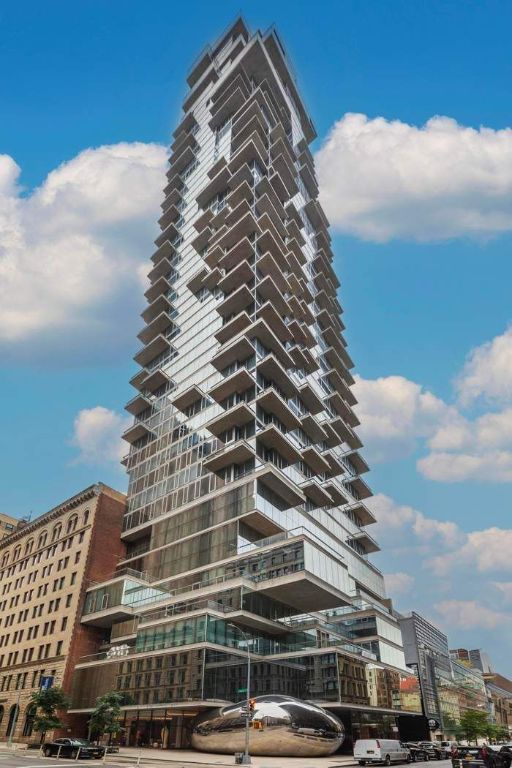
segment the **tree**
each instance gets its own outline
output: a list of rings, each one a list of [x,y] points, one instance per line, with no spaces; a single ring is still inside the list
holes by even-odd
[[[129,703],[128,697],[124,694],[112,691],[105,694],[96,700],[96,707],[89,720],[89,734],[109,734],[109,744],[112,736],[118,734],[121,730],[120,720],[121,712],[121,707]]]
[[[462,715],[457,730],[457,735],[465,737],[469,742],[476,741],[479,737],[486,736],[489,732],[489,728],[492,724],[489,722],[487,713],[477,710],[466,710]]]
[[[63,726],[63,724],[57,712],[68,709],[69,703],[68,698],[61,687],[56,686],[48,689],[41,689],[31,694],[32,703],[36,706],[36,713],[33,726],[34,730],[41,733],[41,743],[43,743],[45,735],[48,731],[52,731]]]

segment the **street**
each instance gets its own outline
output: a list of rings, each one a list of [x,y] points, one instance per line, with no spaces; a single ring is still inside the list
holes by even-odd
[[[200,766],[229,766],[234,765],[234,757],[226,755],[185,752],[168,752],[157,757],[145,755],[143,750],[140,754],[140,765],[153,768],[166,765],[170,768],[196,768]],[[350,756],[342,755],[335,755],[325,758],[252,757],[252,765],[256,768],[346,768],[357,765]],[[103,761],[60,759],[42,757],[39,753],[21,752],[2,750],[0,754],[0,768],[67,768],[71,768],[74,763],[90,763],[99,767],[104,765]],[[131,768],[138,765],[138,752],[134,749],[131,754],[108,755],[105,764],[114,768]],[[451,768],[451,760],[434,761],[435,768]]]

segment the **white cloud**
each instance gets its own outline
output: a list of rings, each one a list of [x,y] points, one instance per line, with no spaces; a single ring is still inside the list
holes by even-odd
[[[497,627],[501,627],[512,620],[512,616],[489,608],[485,605],[474,600],[446,600],[434,605],[435,610],[445,620],[448,631],[453,628],[464,629],[474,629],[478,628],[493,629]]]
[[[492,582],[492,586],[494,586],[499,591],[506,602],[512,602],[512,582]]]
[[[121,438],[122,433],[126,430],[132,421],[130,416],[125,417],[102,406],[97,406],[90,409],[83,409],[77,415],[74,421],[74,431],[71,444],[79,449],[79,455],[74,463],[99,464],[106,462],[112,462],[118,466],[121,459],[128,451],[128,446]]]
[[[322,203],[331,222],[338,230],[366,239],[382,242],[395,238],[429,241],[464,236],[487,237],[512,230],[512,129],[495,130],[484,127],[477,129],[460,125],[449,117],[435,116],[422,127],[382,118],[370,119],[363,114],[347,114],[335,123],[315,158],[319,176]]]
[[[417,465],[418,471],[426,478],[434,481],[451,483],[455,482],[470,481],[489,483],[490,482],[512,482],[512,451],[491,451],[480,454],[476,453],[460,453],[434,452],[418,460]],[[478,450],[479,446],[474,446]]]
[[[472,350],[462,372],[455,383],[462,404],[467,405],[481,397],[489,401],[505,402],[512,402],[512,326],[503,333]]]
[[[439,543],[451,547],[457,545],[464,536],[456,524],[450,521],[440,521],[426,516],[421,512],[410,506],[397,504],[394,500],[383,494],[376,494],[375,496],[367,500],[367,504],[374,514],[377,520],[378,531],[377,538],[389,535],[394,544],[404,536],[397,537],[397,531],[400,530],[413,535],[418,543],[426,543],[435,540]]]
[[[415,580],[414,576],[403,572],[392,573],[384,574],[384,577],[387,591],[392,597],[398,594],[402,595],[410,592],[414,584]]]
[[[468,567],[481,573],[490,572],[512,572],[512,529],[503,529],[492,527],[487,529],[471,532],[465,535],[465,543],[450,552],[434,556],[428,563],[438,575],[446,574],[453,570]]]
[[[162,193],[166,155],[165,147],[140,143],[120,144],[85,150],[50,173],[41,186],[25,197],[18,186],[20,170],[10,156],[0,156],[0,346],[3,356],[26,359],[56,357],[60,360],[91,358],[106,352],[113,356],[128,341],[133,345],[136,319],[143,306],[139,265],[148,264]]]
[[[442,422],[455,421],[458,417],[456,411],[421,386],[401,376],[391,376],[368,380],[357,376],[354,388],[354,393],[358,401],[356,411],[361,423],[360,434],[368,448],[371,459],[378,462],[393,459],[411,452],[416,446],[417,440],[434,434]]]

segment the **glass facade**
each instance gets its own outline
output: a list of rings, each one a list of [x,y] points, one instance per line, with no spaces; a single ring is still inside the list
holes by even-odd
[[[156,249],[151,258],[139,350],[134,359],[140,367],[130,381],[137,393],[126,406],[135,419],[124,435],[130,450],[124,460],[129,476],[128,503],[123,528],[126,556],[111,580],[88,590],[82,621],[111,630],[109,648],[77,664],[72,708],[87,709],[102,690],[102,677],[129,696],[132,708],[149,707],[160,713],[151,720],[139,712],[126,728],[132,742],[173,742],[168,713],[192,701],[200,709],[239,699],[246,672],[245,651],[250,650],[253,667],[252,693],[282,693],[325,702],[402,710],[401,681],[407,679],[396,624],[386,600],[383,576],[368,558],[379,546],[366,530],[376,520],[364,502],[372,493],[362,477],[368,470],[355,427],[352,363],[344,338],[327,220],[320,205],[310,142],[316,136],[275,31],[250,33],[240,18],[190,73],[181,122],[174,133]],[[350,617],[350,610],[358,612],[363,595],[381,615]]]

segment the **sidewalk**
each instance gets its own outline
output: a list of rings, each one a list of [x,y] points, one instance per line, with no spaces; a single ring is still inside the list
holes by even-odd
[[[140,754],[140,764],[164,762],[170,763],[175,768],[179,765],[192,768],[192,766],[218,766],[222,768],[235,765],[234,755],[205,753],[189,750],[165,750],[146,748],[140,750],[135,748],[120,748],[120,753],[107,756],[107,763],[115,763],[117,758],[128,765],[135,765]],[[253,768],[343,768],[356,765],[351,755],[333,755],[329,757],[311,758],[251,756]]]

